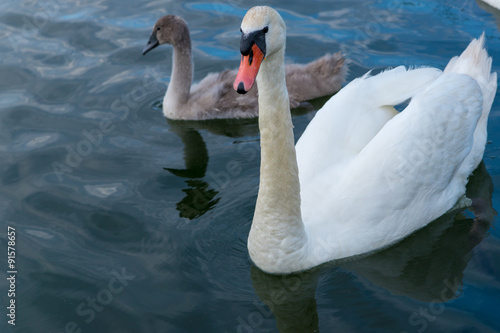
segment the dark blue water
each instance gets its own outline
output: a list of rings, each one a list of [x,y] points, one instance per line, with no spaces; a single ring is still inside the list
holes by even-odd
[[[495,100],[489,121],[489,140],[483,162],[467,188],[474,206],[448,214],[395,246],[377,254],[352,261],[328,264],[303,274],[280,277],[266,275],[252,265],[245,247],[257,194],[260,155],[256,121],[166,122],[159,105],[169,80],[172,49],[165,45],[142,57],[141,52],[157,19],[166,14],[180,14],[190,25],[194,49],[195,81],[209,73],[239,66],[239,24],[250,4],[242,1],[117,1],[10,0],[0,3],[0,248],[1,276],[7,275],[7,227],[16,228],[15,297],[7,296],[11,284],[3,277],[0,282],[0,332],[11,332],[351,332],[500,332],[500,232],[495,228],[496,212],[500,207],[500,99]],[[372,69],[376,71],[395,65],[444,67],[450,58],[463,50],[470,40],[485,31],[494,70],[500,70],[500,12],[477,1],[404,1],[400,0],[342,1],[280,1],[254,2],[277,7],[288,25],[287,61],[305,63],[328,52],[343,51],[350,60],[349,81]],[[295,136],[299,137],[315,113],[294,110]],[[15,326],[8,324],[9,303],[15,299]],[[312,102],[319,109],[326,98]]]

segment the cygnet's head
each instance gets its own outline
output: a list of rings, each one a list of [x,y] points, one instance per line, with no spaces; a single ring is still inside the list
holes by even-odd
[[[185,20],[178,16],[172,15],[166,15],[158,20],[155,25],[149,40],[147,44],[143,50],[143,55],[144,55],[156,47],[163,44],[170,44],[176,46],[185,41],[190,39],[189,32],[187,24]]]

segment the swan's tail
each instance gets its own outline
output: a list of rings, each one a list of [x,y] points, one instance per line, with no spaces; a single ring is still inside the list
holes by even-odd
[[[443,72],[454,72],[468,75],[475,79],[481,88],[483,95],[483,112],[482,117],[487,118],[496,93],[497,85],[497,73],[491,73],[492,59],[488,54],[485,48],[485,36],[483,32],[479,39],[474,39],[463,52],[460,56],[456,56],[451,59]]]
[[[451,59],[443,72],[454,72],[468,75],[475,79],[482,91],[483,97],[483,107],[481,116],[477,124],[474,134],[474,141],[473,146],[469,155],[463,163],[460,169],[469,174],[476,168],[482,159],[485,147],[487,136],[487,121],[496,92],[497,88],[497,72],[491,73],[492,59],[488,54],[485,48],[485,37],[483,32],[479,39],[474,39],[463,52],[462,54]]]

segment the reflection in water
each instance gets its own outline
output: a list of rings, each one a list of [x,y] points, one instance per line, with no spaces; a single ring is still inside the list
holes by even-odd
[[[374,254],[343,261],[332,262],[302,273],[285,276],[269,275],[252,266],[251,275],[255,291],[262,301],[270,308],[276,319],[278,328],[281,333],[300,332],[319,332],[315,295],[315,290],[320,273],[335,267],[342,267],[356,273],[374,284],[387,290],[394,295],[402,295],[424,302],[443,303],[461,295],[463,272],[472,256],[472,251],[486,236],[496,214],[492,206],[493,184],[482,162],[470,179],[467,188],[467,197],[473,200],[471,207],[461,208],[450,212],[393,246]],[[473,210],[475,217],[468,217]]]
[[[182,190],[186,195],[176,206],[180,216],[181,217],[192,219],[199,217],[214,207],[220,199],[214,197],[219,193],[213,189],[209,189],[207,183],[201,180],[194,179],[192,180],[186,180],[186,184],[190,187]]]
[[[319,332],[317,308],[315,296],[315,292],[320,272],[319,268],[314,268],[308,271],[301,273],[283,276],[271,275],[259,270],[256,266],[252,266],[251,271],[251,276],[254,289],[261,300],[269,307],[276,319],[277,326],[280,333],[298,333]]]
[[[209,158],[206,145],[203,139],[197,130],[190,127],[178,126],[171,126],[171,131],[177,135],[181,139],[184,146],[184,151],[185,169],[180,169],[164,168],[168,171],[177,176],[185,178],[201,178],[205,176]]]
[[[203,180],[206,174],[209,158],[207,147],[203,139],[198,130],[207,130],[213,133],[230,137],[252,136],[258,134],[258,127],[256,119],[247,119],[239,120],[231,119],[223,120],[195,121],[178,121],[167,119],[166,120],[170,127],[170,131],[178,136],[182,141],[184,148],[184,155],[185,169],[163,168],[178,177],[189,178],[185,181],[187,188],[183,189],[185,196],[176,206],[180,217],[191,219],[197,218],[214,208],[220,199],[215,196],[220,192],[208,186],[210,186],[207,182]]]
[[[166,119],[172,133],[174,133],[181,139],[184,146],[184,155],[185,169],[163,168],[178,177],[189,178],[184,182],[189,186],[181,191],[185,192],[185,196],[176,206],[180,216],[185,218],[192,219],[198,218],[213,208],[218,202],[220,198],[215,198],[219,191],[209,188],[209,184],[202,179],[205,177],[209,159],[208,151],[205,143],[198,130],[206,130],[215,134],[234,138],[241,137],[257,136],[259,133],[257,117],[254,119],[219,119],[203,121],[179,121]],[[308,115],[312,118],[315,112],[331,97],[325,96],[310,101],[301,103],[298,107],[292,110],[292,116]],[[155,105],[155,108],[161,110],[161,105]]]
[[[209,189],[209,184],[202,180],[206,172],[209,158],[206,145],[202,137],[197,130],[189,126],[183,126],[181,122],[174,122],[170,122],[172,132],[176,134],[182,140],[184,147],[184,153],[185,169],[181,169],[163,168],[178,177],[189,178],[185,181],[188,187],[182,190],[186,195],[176,206],[180,216],[189,219],[194,219],[202,215],[214,207],[220,199],[214,199],[218,192],[213,189]]]

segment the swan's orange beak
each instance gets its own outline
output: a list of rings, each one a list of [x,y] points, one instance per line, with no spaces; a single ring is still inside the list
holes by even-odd
[[[264,54],[255,43],[251,48],[249,54],[245,56],[243,54],[241,57],[241,61],[238,73],[234,82],[233,87],[239,94],[244,94],[248,92],[252,87],[254,83],[259,70],[261,64],[264,59]]]

